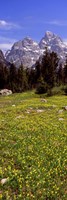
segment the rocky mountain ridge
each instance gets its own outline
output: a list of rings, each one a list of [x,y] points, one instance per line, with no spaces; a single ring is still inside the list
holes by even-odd
[[[21,42],[21,39],[20,41],[15,43],[12,47],[10,52],[7,54],[6,59],[11,62],[14,62],[16,65],[17,66],[21,65],[21,62],[25,67],[29,67],[30,68],[38,59],[40,55],[40,48],[38,44],[30,38],[28,37],[24,38]]]
[[[57,35],[49,31],[47,31],[44,36],[39,43],[38,43],[34,41],[29,37],[24,38],[24,39],[19,41],[15,43],[14,44],[11,49],[12,50],[7,51],[5,55],[5,59],[1,53],[1,57],[5,60],[6,57],[7,62],[11,62],[15,63],[18,68],[21,64],[22,63],[25,68],[27,67],[29,68],[34,65],[37,60],[38,60],[41,55],[42,57],[44,50],[45,52],[45,49],[46,45],[49,51],[53,51],[57,53],[62,62],[64,62],[65,58],[65,57],[67,54],[67,47],[61,38]]]
[[[67,55],[67,47],[61,38],[55,34],[51,32],[47,31],[45,34],[45,35],[41,40],[39,44],[40,48],[40,50],[41,48],[43,52],[45,46],[49,47],[48,48],[48,50],[56,52],[60,59],[63,61],[65,60],[65,56]]]

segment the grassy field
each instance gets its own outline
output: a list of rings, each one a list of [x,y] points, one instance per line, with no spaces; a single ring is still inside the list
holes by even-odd
[[[0,96],[0,199],[5,200],[63,200],[67,200],[67,181],[66,177],[67,147],[67,111],[62,108],[67,105],[67,97],[63,95],[62,96],[58,96],[46,97],[47,102],[44,102],[41,96],[39,96],[33,92],[27,92],[29,93],[15,94],[8,96]]]

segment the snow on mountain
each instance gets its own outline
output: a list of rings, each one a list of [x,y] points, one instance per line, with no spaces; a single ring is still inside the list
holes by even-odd
[[[10,52],[10,50],[7,50],[5,53],[5,59],[7,57]]]
[[[29,69],[32,65],[36,64],[35,63],[43,53],[45,50],[46,45],[49,51],[53,51],[56,52],[63,62],[65,59],[65,57],[67,53],[67,47],[60,37],[53,33],[49,31],[47,31],[44,36],[39,43],[39,44],[31,39],[32,38],[27,37],[22,40],[19,41],[15,43],[14,44],[11,49],[11,50],[6,53],[6,57],[7,61],[12,62],[14,62],[15,63],[17,67],[22,63],[23,63],[24,67],[29,67]]]
[[[39,45],[30,38],[28,37],[25,38],[21,41],[17,42],[13,45],[11,50],[7,56],[6,57],[7,60],[11,62],[15,62],[17,66],[19,66],[22,62],[24,66],[27,67],[31,67],[36,61],[39,57],[40,55],[40,50]]]
[[[51,32],[47,31],[45,34],[45,35],[41,40],[39,44],[40,49],[42,49],[42,53],[45,49],[45,46],[47,46],[48,50],[56,52],[60,58],[62,58],[64,60],[67,53],[67,47],[64,43],[60,37],[55,34]]]

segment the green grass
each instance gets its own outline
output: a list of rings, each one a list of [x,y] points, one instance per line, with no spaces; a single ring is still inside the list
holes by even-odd
[[[67,111],[63,110],[60,114],[58,111],[62,109],[63,106],[67,105],[67,96],[58,96],[46,97],[47,101],[46,103],[41,101],[41,99],[38,95],[33,92],[27,92],[29,93],[15,94],[8,96],[0,96],[0,181],[4,178],[8,178],[7,181],[2,185],[0,182],[0,199],[5,200],[45,200],[67,200],[67,182],[66,184],[67,179],[66,175],[67,149]],[[59,120],[59,118],[62,119],[64,120]]]

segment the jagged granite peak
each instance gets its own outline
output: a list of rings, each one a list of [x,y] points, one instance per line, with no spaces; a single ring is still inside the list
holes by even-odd
[[[50,31],[46,31],[46,32],[44,37],[46,41],[49,40],[49,41],[53,39],[57,39],[62,42],[62,40],[59,36],[54,33]]]
[[[41,40],[39,44],[40,48],[42,51],[43,52],[44,51],[46,46],[47,46],[47,48],[51,51],[52,51],[56,52],[61,59],[65,59],[64,58],[67,53],[67,47],[64,43],[62,39],[57,35],[49,31],[48,30],[45,34],[45,35]]]
[[[14,44],[11,50],[18,50],[16,49],[23,50],[27,50],[25,51],[29,50],[28,51],[34,50],[35,52],[36,48],[39,50],[39,47],[37,42],[33,41],[30,37],[27,37],[25,38],[24,39],[19,41],[15,43]]]
[[[65,57],[67,54],[67,47],[61,38],[57,35],[49,31],[47,31],[44,36],[39,43],[39,44],[31,39],[30,37],[25,37],[24,39],[17,42],[15,42],[10,51],[6,53],[6,57],[7,61],[12,62],[14,62],[18,68],[20,64],[21,66],[21,62],[22,63],[24,67],[28,67],[29,68],[34,65],[37,60],[38,60],[41,55],[42,57],[44,50],[45,52],[45,49],[46,45],[49,51],[53,51],[57,53],[63,63],[64,59],[65,61]]]
[[[28,46],[33,45],[33,40],[29,37],[28,37],[24,38],[24,39],[14,43],[13,48],[12,46],[12,50],[15,49],[22,49],[22,47],[26,47],[26,44]]]
[[[29,37],[28,37],[24,38],[25,39],[19,41],[15,43],[14,44],[11,49],[11,51],[7,54],[6,59],[11,62],[14,62],[17,66],[21,65],[22,62],[25,68],[26,67],[31,67],[36,61],[39,57],[40,55],[40,49],[38,43],[34,41]]]
[[[60,37],[53,33],[49,31],[48,30],[45,34],[45,35],[41,40],[39,44],[40,48],[44,49],[42,48],[44,48],[44,44],[46,44],[48,47],[49,43],[50,45],[53,44],[51,45],[60,44],[58,43],[62,44],[63,42]]]
[[[46,30],[45,37],[46,40],[49,39],[53,38],[55,35],[53,32],[47,31]]]

